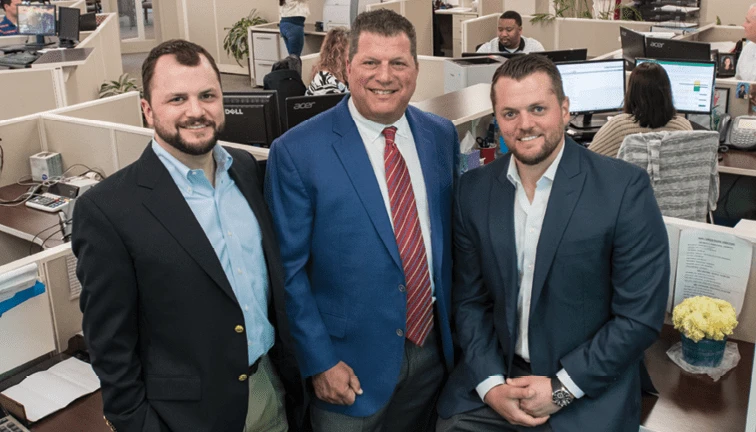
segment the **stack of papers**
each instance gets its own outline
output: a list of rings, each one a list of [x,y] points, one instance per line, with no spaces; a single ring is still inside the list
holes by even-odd
[[[100,388],[100,382],[90,365],[75,358],[71,358],[57,364],[46,371],[35,373],[27,377],[20,383],[2,392],[3,395],[23,405],[26,413],[27,420],[35,422],[65,407],[77,399],[88,394],[92,393]]]
[[[695,7],[689,7],[670,5],[666,5],[659,8],[663,11],[670,12],[682,12],[689,13],[694,12],[699,10],[701,8]]]

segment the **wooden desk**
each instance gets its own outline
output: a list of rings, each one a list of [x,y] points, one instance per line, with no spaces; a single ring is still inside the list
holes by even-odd
[[[474,120],[493,113],[490,97],[491,85],[484,83],[479,83],[464,89],[412,104],[416,107],[424,111],[432,113],[448,119],[456,126],[468,121]]]
[[[721,154],[723,158],[719,163],[719,172],[722,173],[732,174],[745,176],[756,177],[756,152],[730,149],[728,151]]]
[[[671,326],[665,325],[659,338],[645,353],[646,365],[660,396],[643,396],[642,403],[641,432],[647,431],[658,432],[684,432],[743,431],[745,427],[755,344],[737,341],[741,358],[739,364],[716,383],[710,377],[690,374],[681,369],[667,357],[666,352],[671,346],[680,341],[679,333]]]
[[[63,243],[63,237],[59,230],[59,216],[55,213],[50,213],[33,209],[22,204],[15,206],[0,206],[0,231],[31,243],[32,242],[41,247],[47,248],[57,246]],[[12,184],[0,188],[0,199],[11,200],[26,192],[28,187],[16,184]]]

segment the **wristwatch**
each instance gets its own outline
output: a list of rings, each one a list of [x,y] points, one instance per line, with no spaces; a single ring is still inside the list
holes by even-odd
[[[574,401],[575,397],[562,383],[557,377],[551,377],[552,393],[552,402],[561,408],[563,408],[567,406]]]

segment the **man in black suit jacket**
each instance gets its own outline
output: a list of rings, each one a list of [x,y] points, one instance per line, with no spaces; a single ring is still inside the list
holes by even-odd
[[[464,356],[447,383],[439,403],[439,432],[490,431],[635,432],[639,431],[641,386],[640,367],[644,350],[653,343],[662,327],[669,283],[669,260],[666,230],[646,172],[625,162],[594,154],[564,136],[564,127],[570,116],[558,69],[545,57],[529,55],[507,61],[494,75],[491,95],[495,116],[510,153],[497,161],[463,175],[456,192],[454,215],[454,259],[453,310],[458,337]]]
[[[263,199],[261,178],[255,159],[245,151],[217,146],[217,134],[225,124],[219,72],[212,58],[201,46],[175,39],[154,48],[143,65],[144,98],[141,103],[148,123],[155,128],[155,137],[139,160],[111,176],[79,199],[73,217],[73,249],[78,259],[77,274],[82,283],[83,330],[95,371],[101,380],[106,421],[114,431],[228,432],[283,431],[300,429],[303,389],[291,348],[283,301],[283,272],[270,216]]]

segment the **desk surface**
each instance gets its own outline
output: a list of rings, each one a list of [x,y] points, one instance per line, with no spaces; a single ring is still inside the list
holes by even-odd
[[[672,432],[683,431],[690,432],[741,431],[745,429],[755,344],[737,341],[741,358],[739,364],[716,383],[710,377],[690,374],[681,369],[667,357],[666,352],[671,346],[680,341],[679,333],[671,326],[665,325],[659,338],[645,353],[647,368],[661,397],[644,396],[642,402],[642,415],[641,422],[644,427],[653,432]]]
[[[268,23],[250,27],[252,32],[261,32],[276,33],[280,33],[280,30],[277,22],[275,23]],[[307,35],[315,35],[324,36],[328,33],[324,31],[316,31],[314,23],[305,23],[305,27],[304,32]]]
[[[59,216],[55,213],[49,213],[27,207],[23,204],[15,206],[0,206],[0,232],[4,232],[27,241],[35,243],[40,246],[49,247],[57,246],[63,243],[62,235],[59,231]],[[27,191],[27,186],[13,184],[0,188],[0,198],[6,200],[14,199]]]
[[[449,119],[456,126],[467,121],[474,120],[493,113],[490,97],[491,84],[481,83],[453,92],[412,104],[416,107],[424,111],[436,114],[442,117]]]
[[[723,159],[719,163],[719,172],[724,173],[756,177],[756,152],[730,149],[728,152],[722,153]]]

